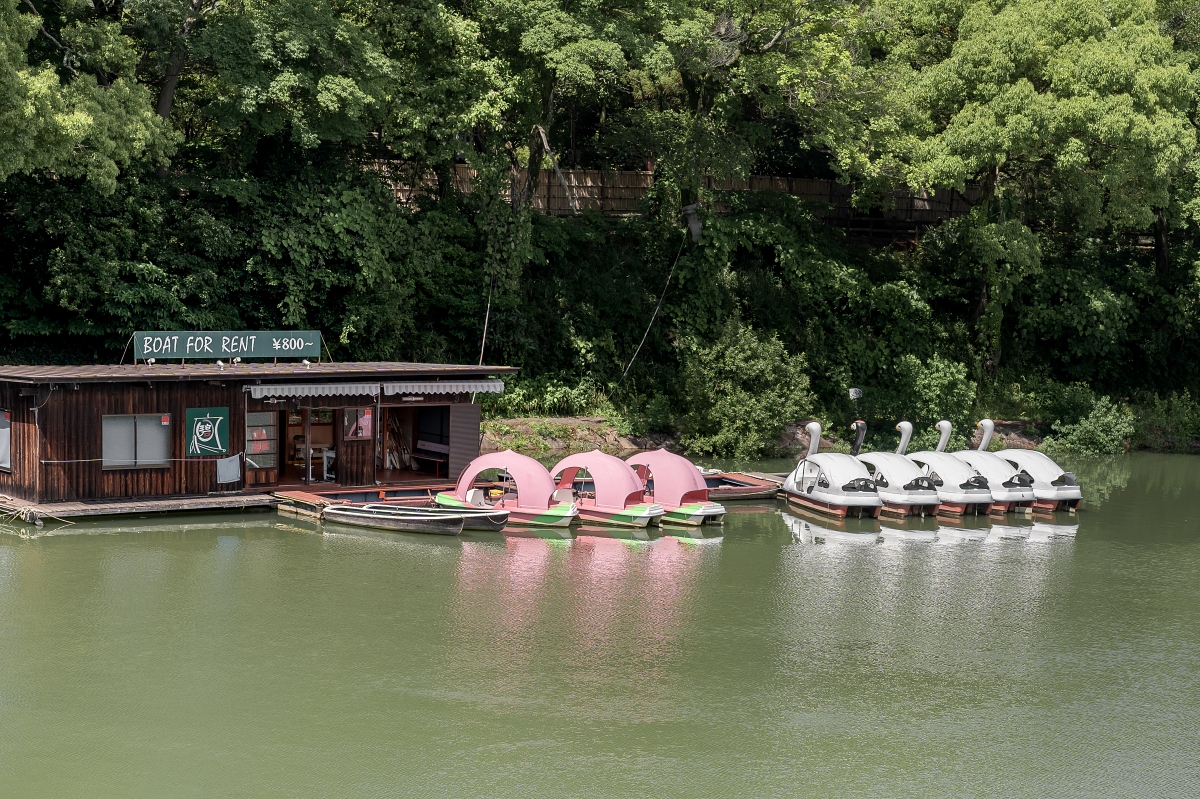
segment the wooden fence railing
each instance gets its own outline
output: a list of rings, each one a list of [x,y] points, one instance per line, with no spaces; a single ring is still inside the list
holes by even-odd
[[[927,192],[904,189],[892,192],[889,209],[866,212],[854,208],[851,203],[852,187],[824,179],[753,176],[745,180],[705,179],[705,188],[716,191],[776,191],[792,195],[820,206],[819,215],[829,222],[853,229],[905,230],[929,226],[968,213],[979,191],[969,188],[965,194],[950,190]],[[531,206],[540,212],[566,217],[575,213],[571,200],[572,195],[579,211],[591,209],[613,217],[637,214],[639,204],[652,185],[654,173],[646,171],[610,171],[574,169],[562,171],[562,182],[553,170],[543,170]],[[374,165],[392,187],[398,202],[410,206],[419,194],[437,191],[437,179],[432,173],[414,177],[384,160]],[[474,190],[475,170],[457,164],[453,178],[456,190],[468,193]],[[522,170],[501,193],[507,199],[515,187],[523,185],[526,173]]]

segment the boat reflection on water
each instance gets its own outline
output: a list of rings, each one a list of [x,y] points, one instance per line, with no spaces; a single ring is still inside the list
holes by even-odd
[[[898,518],[881,517],[881,533],[884,543],[893,543],[909,541],[930,543],[936,540],[939,527],[937,519],[931,516],[914,516]]]
[[[937,540],[941,543],[970,542],[981,542],[987,540],[991,526],[986,516],[954,516],[940,518],[937,533]]]
[[[648,544],[655,536],[652,528],[644,527],[626,527],[591,524],[586,523],[570,528],[576,540],[582,543],[584,539],[599,539],[620,541],[631,544]]]
[[[781,516],[791,532],[793,540],[800,543],[813,543],[855,545],[874,545],[882,540],[878,523],[872,519],[849,519],[837,522],[823,518],[819,523],[811,519],[806,515],[795,515],[789,512],[780,511]]]
[[[1022,540],[1028,539],[1031,527],[1026,525],[1011,524],[1005,523],[992,523],[988,530],[988,534],[985,540],[988,543],[996,543],[1001,541]]]
[[[706,524],[702,527],[694,525],[676,524],[664,518],[660,524],[659,532],[663,539],[670,539],[686,545],[709,545],[722,543],[724,536],[723,527],[716,524]]]
[[[570,529],[566,527],[518,526],[508,525],[499,533],[478,533],[468,536],[464,534],[459,537],[481,540],[497,540],[509,538],[542,539],[551,544],[570,545],[573,539]]]
[[[584,523],[566,528],[508,526],[499,534],[476,533],[462,536],[472,540],[497,540],[501,538],[535,538],[544,540],[551,544],[568,546],[575,542],[584,543],[588,540],[606,540],[624,543],[635,547],[649,545],[668,539],[688,545],[711,544],[719,543],[724,539],[720,526],[712,525],[699,526],[664,524],[659,527],[624,527]]]
[[[1079,524],[1075,523],[1065,524],[1045,521],[1035,518],[1033,525],[1029,529],[1028,541],[1033,542],[1046,542],[1058,539],[1075,539]],[[1066,516],[1060,513],[1059,515]]]
[[[1007,523],[997,524],[984,517],[955,517],[935,519],[909,517],[905,520],[885,519],[880,521],[851,519],[839,522],[795,512],[794,507],[779,513],[795,541],[801,543],[872,544],[876,543],[895,544],[906,542],[938,542],[948,544],[967,542],[987,543],[1065,540],[1075,538],[1078,524],[1062,523],[1067,517],[1066,513],[1056,514],[1064,518],[1056,522],[1036,521],[1031,524]]]

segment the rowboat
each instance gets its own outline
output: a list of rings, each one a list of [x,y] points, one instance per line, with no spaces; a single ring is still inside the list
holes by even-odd
[[[509,519],[509,511],[501,509],[448,508],[438,507],[422,507],[406,506],[383,503],[370,503],[359,506],[365,510],[393,513],[397,515],[414,514],[459,517],[465,521],[462,529],[499,532],[504,529]]]
[[[412,532],[445,535],[457,535],[463,530],[465,519],[460,515],[450,515],[434,513],[425,513],[418,511],[399,513],[390,508],[386,511],[354,506],[330,506],[322,511],[322,520],[347,525],[387,530],[395,532]]]
[[[699,471],[707,487],[709,500],[716,500],[773,499],[779,493],[782,477],[757,473],[753,474],[742,472],[725,472],[715,469],[703,469]]]

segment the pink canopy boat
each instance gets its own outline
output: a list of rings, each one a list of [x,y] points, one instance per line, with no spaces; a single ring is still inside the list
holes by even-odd
[[[551,470],[551,475],[558,478],[556,495],[564,500],[574,499],[581,519],[599,523],[639,527],[644,527],[664,513],[663,508],[656,503],[644,501],[644,486],[628,465],[620,459],[597,450],[568,456],[557,463]],[[590,480],[578,477],[581,470],[588,473]]]
[[[460,507],[492,508],[508,510],[510,523],[530,525],[567,526],[580,513],[571,501],[561,502],[556,495],[554,483],[544,466],[534,459],[510,450],[486,454],[475,459],[463,470],[454,492],[440,492],[435,499],[438,505],[451,508]],[[505,480],[503,493],[496,501],[489,501],[484,490],[473,486],[480,472],[490,469],[503,470],[511,481]]]
[[[687,459],[664,449],[640,453],[627,458],[625,462],[634,468],[644,491],[644,501],[655,501],[666,510],[661,521],[692,525],[722,521],[727,510],[721,505],[709,501],[707,484],[697,467]]]

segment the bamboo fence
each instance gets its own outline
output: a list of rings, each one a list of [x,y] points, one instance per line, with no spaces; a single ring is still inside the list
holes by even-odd
[[[966,214],[978,196],[978,189],[971,187],[965,193],[949,190],[930,192],[903,189],[892,191],[888,208],[862,212],[851,205],[853,187],[825,179],[753,176],[747,179],[705,179],[704,187],[712,192],[773,191],[788,194],[814,204],[820,217],[849,228],[891,230],[925,227]],[[629,216],[639,212],[639,204],[651,188],[654,172],[563,169],[560,176],[553,170],[542,170],[531,205],[536,211],[558,216],[571,216],[577,211],[594,210],[609,216]],[[433,174],[414,175],[390,162],[379,161],[373,166],[391,185],[398,203],[412,207],[419,195],[436,193],[439,183]],[[456,165],[453,181],[457,190],[468,194],[474,190],[475,171],[465,165]],[[524,184],[526,173],[521,169],[501,193],[506,200]],[[710,206],[717,212],[724,210],[725,205],[718,199]]]

